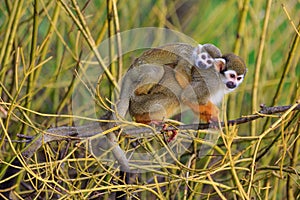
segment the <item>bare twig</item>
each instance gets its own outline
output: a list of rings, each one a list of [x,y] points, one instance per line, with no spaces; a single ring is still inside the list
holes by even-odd
[[[49,133],[47,138],[47,142],[58,140],[63,140],[67,137],[73,137],[73,139],[83,138],[87,138],[102,133],[101,126],[98,122],[94,122],[87,125],[76,127],[71,127],[61,126],[63,127],[50,128],[44,132]],[[226,125],[230,126],[235,125],[246,123],[257,119],[265,117],[268,115],[280,113],[287,111],[292,105],[285,106],[269,107],[264,106],[266,105],[261,105],[261,110],[257,113],[241,117],[233,120],[229,120]],[[175,126],[171,126],[166,129],[166,131],[179,130],[203,130],[207,129],[211,127],[215,127],[219,125],[218,123],[201,123],[199,124],[192,124]],[[133,127],[135,128],[126,129],[126,134],[134,136],[134,135],[138,135],[142,133],[149,132],[153,132],[153,130],[149,128],[143,127]],[[156,129],[158,133],[162,130],[162,126],[157,126]],[[300,103],[293,111],[300,110]],[[225,126],[225,122],[221,122],[220,124],[222,128]]]
[[[100,134],[104,134],[103,130],[105,130],[106,135],[108,133],[114,134],[113,132],[121,128],[117,126],[112,126],[113,122],[97,122],[86,125],[77,127],[60,127],[47,129],[47,130],[33,138],[27,137],[23,135],[18,135],[19,137],[24,138],[31,140],[31,143],[27,145],[23,151],[22,150],[22,155],[25,161],[32,157],[34,154],[43,144],[54,141],[69,140],[79,140],[91,137]],[[246,123],[260,118],[266,117],[267,115],[279,113],[284,112],[290,109],[292,105],[287,106],[269,107],[264,106],[266,105],[261,105],[261,110],[257,113],[232,120],[229,120],[226,124],[223,122],[215,124],[214,123],[208,124],[194,124],[175,126],[171,126],[166,129],[166,131],[170,130],[194,130],[207,129],[211,127],[211,126],[215,127],[220,124],[223,128],[225,125],[233,125]],[[153,129],[149,128],[142,127],[135,127],[130,129],[126,129],[126,134],[133,136],[137,134],[146,133],[153,133]],[[300,111],[300,104],[298,104],[292,111]],[[163,129],[161,126],[156,127],[156,131],[159,132]],[[103,116],[101,119],[105,120],[107,115],[107,119],[109,119],[109,114]],[[11,162],[14,162],[19,160],[17,155]],[[122,166],[122,158],[117,159]],[[108,127],[103,129],[104,125]],[[109,129],[106,128],[109,127]]]

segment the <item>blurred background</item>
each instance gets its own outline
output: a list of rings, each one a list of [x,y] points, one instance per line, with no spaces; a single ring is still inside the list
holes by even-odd
[[[222,106],[228,120],[252,114],[260,110],[260,105],[273,106],[290,105],[299,100],[300,68],[299,60],[300,56],[299,40],[300,0],[279,1],[275,0],[271,1],[233,0],[224,1],[216,0],[207,1],[187,0],[145,0],[141,1],[93,0],[84,1],[70,0],[43,0],[15,1],[3,0],[0,6],[0,108],[1,124],[0,159],[3,167],[16,154],[10,150],[12,145],[17,149],[22,149],[25,144],[12,142],[19,139],[18,135],[35,136],[39,130],[65,125],[72,125],[72,93],[78,82],[77,75],[81,61],[86,52],[94,52],[102,41],[117,33],[137,28],[148,27],[157,27],[170,29],[183,33],[199,43],[212,43],[219,47],[223,53],[233,52],[244,58],[248,68],[248,72],[243,83],[237,90],[226,97]],[[277,171],[266,170],[254,177],[255,187],[251,191],[252,196],[271,199],[299,198],[299,175],[285,174],[283,168],[299,171],[299,160],[290,169],[291,159],[299,156],[299,112],[290,115],[280,126],[274,127],[270,135],[262,141],[259,151],[268,150],[257,166],[278,167]],[[250,123],[243,124],[231,132],[233,137],[242,136],[254,137],[260,135],[279,119],[275,114]],[[125,54],[121,59],[114,60],[109,69],[117,82],[132,62],[142,51],[140,50]],[[243,150],[244,154],[234,159],[251,158],[254,154],[255,140],[248,139],[242,141],[238,140],[234,142],[231,153],[235,154]],[[114,99],[114,86],[105,74],[99,80],[99,94],[104,100],[105,104],[110,105],[105,99]],[[71,196],[87,197],[92,191],[88,194],[80,191],[81,186],[70,186],[65,179],[62,184]],[[221,188],[230,192],[229,198],[239,196],[234,192],[238,186],[235,181],[230,181],[231,173],[227,170],[227,187]],[[199,191],[208,199],[209,192],[217,196],[217,190],[212,186]],[[167,191],[178,199],[182,197],[178,190],[179,186],[174,183],[174,187]],[[239,174],[247,191],[249,177],[243,173]],[[108,46],[107,52],[118,53],[116,45]],[[189,192],[188,198],[192,199],[199,193]],[[198,181],[195,182],[189,186],[195,190]],[[241,167],[247,168],[248,164],[241,161]],[[287,184],[293,188],[292,192],[284,186]],[[104,109],[99,109],[99,115],[104,114]],[[100,190],[109,196],[107,190]],[[129,41],[119,41],[119,45]],[[71,117],[61,117],[62,113]],[[102,60],[113,59],[108,56]],[[289,176],[292,180],[283,178]],[[93,184],[87,186],[92,188]]]

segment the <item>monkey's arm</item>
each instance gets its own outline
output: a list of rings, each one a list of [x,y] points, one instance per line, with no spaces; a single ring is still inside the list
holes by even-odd
[[[183,90],[181,96],[183,103],[190,107],[195,114],[199,116],[199,118],[205,122],[217,121],[218,119],[219,110],[215,103],[214,96],[219,95],[220,88],[222,83],[218,80],[218,76],[214,69],[215,68],[211,68],[203,70],[199,70],[193,67],[191,71],[192,80],[189,83]],[[223,96],[221,91],[220,98],[224,97]]]
[[[202,120],[205,122],[209,123],[213,121],[218,121],[219,117],[219,110],[217,106],[213,104],[209,99],[207,102],[203,104],[201,103],[189,101],[186,101],[185,104],[190,107],[193,112],[197,115],[199,116],[200,120]]]

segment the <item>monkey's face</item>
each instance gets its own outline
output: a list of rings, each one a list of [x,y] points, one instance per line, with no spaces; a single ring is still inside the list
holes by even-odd
[[[243,59],[236,55],[232,53],[228,53],[230,54],[226,54],[222,57],[225,61],[225,65],[221,68],[220,69],[221,78],[224,84],[225,84],[225,88],[230,92],[237,88],[243,81],[244,78],[247,71],[247,69]]]
[[[243,81],[244,77],[244,74],[240,75],[237,74],[235,70],[226,70],[221,72],[221,77],[222,81],[224,84],[227,90],[230,92],[237,88]]]

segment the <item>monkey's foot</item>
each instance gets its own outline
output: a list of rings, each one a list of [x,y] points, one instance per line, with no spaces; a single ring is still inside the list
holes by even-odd
[[[161,132],[163,134],[168,136],[166,137],[168,137],[166,141],[169,143],[169,142],[173,141],[178,133],[178,131],[176,130],[168,130],[166,129],[170,126],[168,124],[164,124],[162,129]]]
[[[149,124],[149,125],[162,126],[162,128],[160,132],[166,136],[166,140],[168,143],[174,140],[178,133],[178,131],[176,130],[167,130],[169,126],[170,125],[162,121],[151,121]]]
[[[137,122],[147,124],[151,126],[162,126],[162,128],[160,132],[166,136],[167,136],[167,139],[166,140],[168,143],[174,140],[178,132],[177,130],[167,130],[167,129],[169,126],[170,125],[162,121],[156,120],[152,120],[145,118],[137,118],[140,120],[136,120]],[[141,120],[142,119],[144,120]]]

